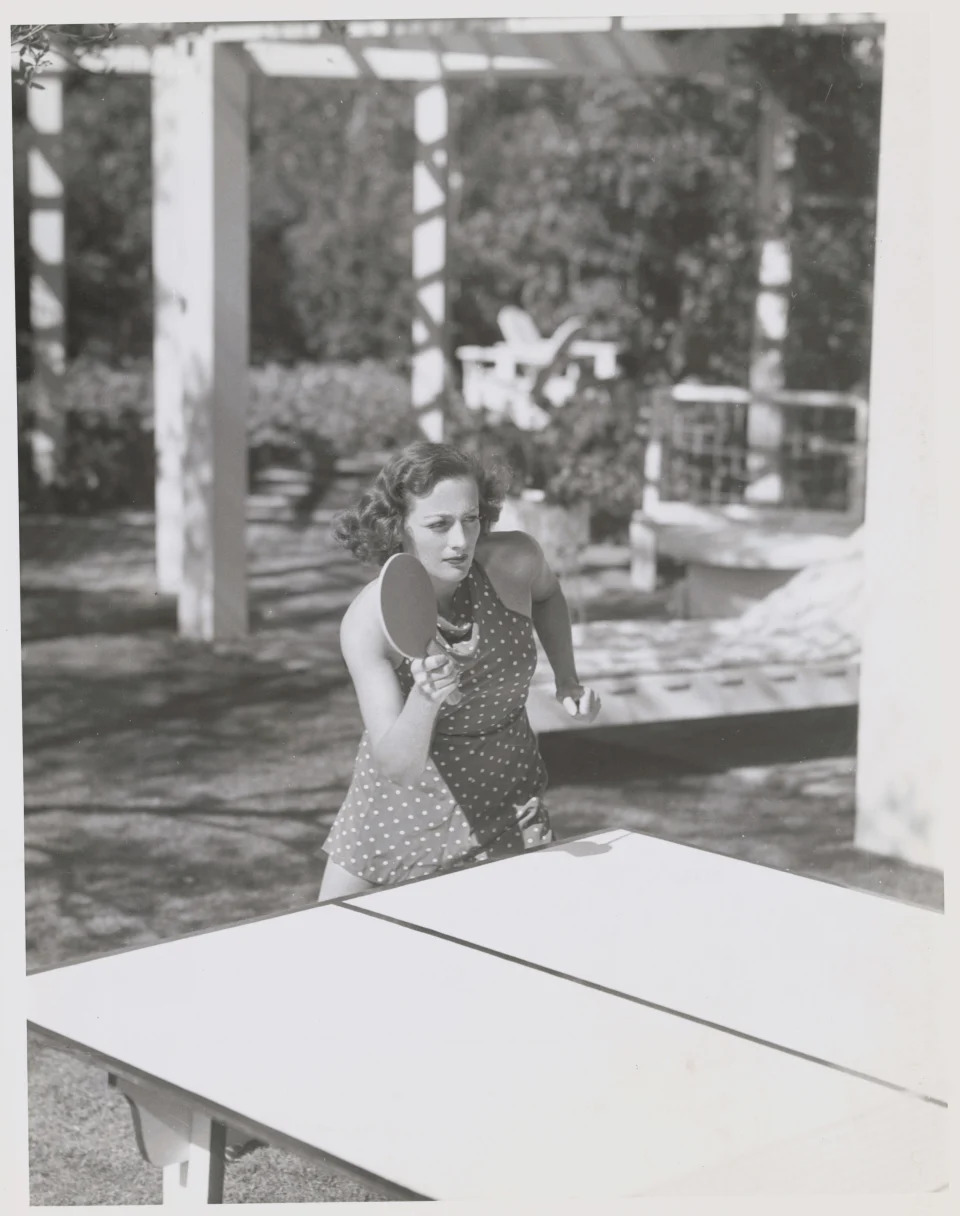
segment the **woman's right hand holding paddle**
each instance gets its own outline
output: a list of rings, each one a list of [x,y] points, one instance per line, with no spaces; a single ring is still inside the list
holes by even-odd
[[[416,687],[422,695],[437,705],[442,704],[459,686],[460,667],[455,659],[443,652],[431,652],[424,658],[410,660],[410,669]]]

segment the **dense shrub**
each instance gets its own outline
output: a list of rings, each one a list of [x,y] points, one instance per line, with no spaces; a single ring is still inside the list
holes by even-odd
[[[276,465],[303,470],[306,475],[306,504],[319,502],[331,482],[337,457],[392,448],[417,433],[406,379],[373,360],[359,364],[301,365],[290,367],[275,365],[251,369],[248,420],[248,467],[252,485],[263,470]],[[33,417],[30,386],[22,384],[18,391],[19,470],[20,498],[26,508],[84,512],[120,507],[148,507],[153,504],[155,472],[153,433],[152,373],[148,361],[138,361],[118,370],[87,358],[72,362],[64,381],[65,454],[57,484],[44,490],[34,477],[29,440]]]
[[[55,485],[42,487],[34,476],[29,437],[33,424],[33,396],[29,383],[18,386],[19,489],[21,502],[29,509],[49,509],[68,512],[86,512],[119,507],[145,507],[152,506],[155,462],[152,428],[152,397],[149,369],[138,363],[118,370],[84,358],[72,363],[63,385],[64,455]]]
[[[251,370],[248,436],[253,470],[275,463],[296,465],[305,450],[309,451],[318,436],[332,445],[337,456],[350,457],[364,450],[386,450],[416,436],[416,421],[411,405],[408,379],[378,362],[369,360],[356,364],[300,364],[290,367],[273,364]]]
[[[415,436],[416,427],[407,379],[370,359],[359,364],[299,364],[290,368],[275,364],[251,370],[248,422],[248,466],[251,485],[256,486],[259,473],[272,466],[295,468],[305,472],[307,485],[298,509],[309,512],[324,496],[334,476],[337,458],[355,456],[362,450],[386,450]]]

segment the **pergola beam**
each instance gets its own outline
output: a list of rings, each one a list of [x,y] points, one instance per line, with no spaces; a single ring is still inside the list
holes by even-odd
[[[428,47],[399,49],[374,45],[319,44],[290,42],[243,43],[257,70],[270,77],[312,79],[361,79],[369,77],[377,79],[416,83],[434,80],[439,76],[465,78],[486,76],[492,71],[500,75],[557,75],[562,71],[550,60],[529,56],[486,55],[474,52],[448,51],[439,53]]]
[[[729,35],[715,31],[695,31],[679,43],[668,42],[649,30],[627,31],[605,18],[594,22],[581,33],[574,28],[528,28],[519,23],[503,23],[503,28],[463,27],[458,22],[438,22],[436,29],[414,29],[394,34],[334,39],[320,26],[309,36],[311,27],[299,27],[299,36],[293,36],[279,25],[210,27],[202,36],[209,42],[241,45],[263,75],[285,78],[355,79],[370,76],[387,80],[419,82],[436,78],[438,64],[442,75],[451,78],[521,75],[607,76],[612,72],[656,78],[685,77],[721,84],[728,76]],[[152,50],[144,46],[120,44],[77,59],[86,70],[132,74],[149,73]],[[61,57],[54,57],[49,71],[55,75],[73,66]]]
[[[720,83],[730,70],[726,53],[732,30],[805,26],[827,30],[878,29],[883,20],[872,12],[847,13],[655,15],[568,17],[469,18],[416,20],[362,20],[345,22],[343,37],[333,37],[330,21],[142,24],[120,26],[120,41],[95,52],[84,52],[71,61],[51,52],[45,74],[56,74],[77,64],[89,71],[148,74],[152,51],[176,35],[200,37],[219,43],[242,44],[265,74],[286,77],[350,79],[372,73],[386,79],[419,81],[431,78],[422,51],[440,55],[444,75],[467,78],[486,74],[556,74],[590,76],[616,72],[660,76],[687,76]],[[684,32],[688,36],[677,42],[660,38],[659,34]],[[358,69],[358,55],[367,65]],[[278,47],[299,48],[281,52]]]
[[[844,29],[854,26],[880,26],[883,20],[876,12],[772,14],[755,13],[727,14],[713,12],[700,15],[664,12],[660,14],[638,14],[629,16],[460,18],[404,19],[365,19],[345,22],[345,35],[351,39],[380,40],[394,45],[407,38],[435,38],[481,31],[486,38],[506,34],[569,33],[577,35],[594,32],[677,32],[694,30],[745,29],[795,26],[813,26],[826,29]],[[209,35],[219,41],[281,40],[324,41],[330,38],[329,24],[321,21],[258,22],[212,23],[208,28]]]

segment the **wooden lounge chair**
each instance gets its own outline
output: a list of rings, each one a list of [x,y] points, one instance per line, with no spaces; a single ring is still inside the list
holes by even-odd
[[[738,618],[717,620],[625,621],[588,622],[574,627],[579,675],[599,693],[604,705],[594,727],[851,705],[857,702],[863,605],[862,566],[858,534],[851,538],[846,556],[808,567]],[[531,723],[538,733],[581,728],[555,701],[550,669],[543,660],[532,685],[528,707]]]

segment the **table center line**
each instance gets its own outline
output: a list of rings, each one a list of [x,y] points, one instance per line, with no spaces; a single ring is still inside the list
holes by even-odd
[[[423,925],[365,907],[360,906],[359,902],[345,902],[339,906],[348,910],[510,962],[523,967],[676,1017],[758,1045],[772,1049],[942,1108],[947,1108],[948,1102],[908,1087],[800,1050],[713,1021],[579,976]]]

